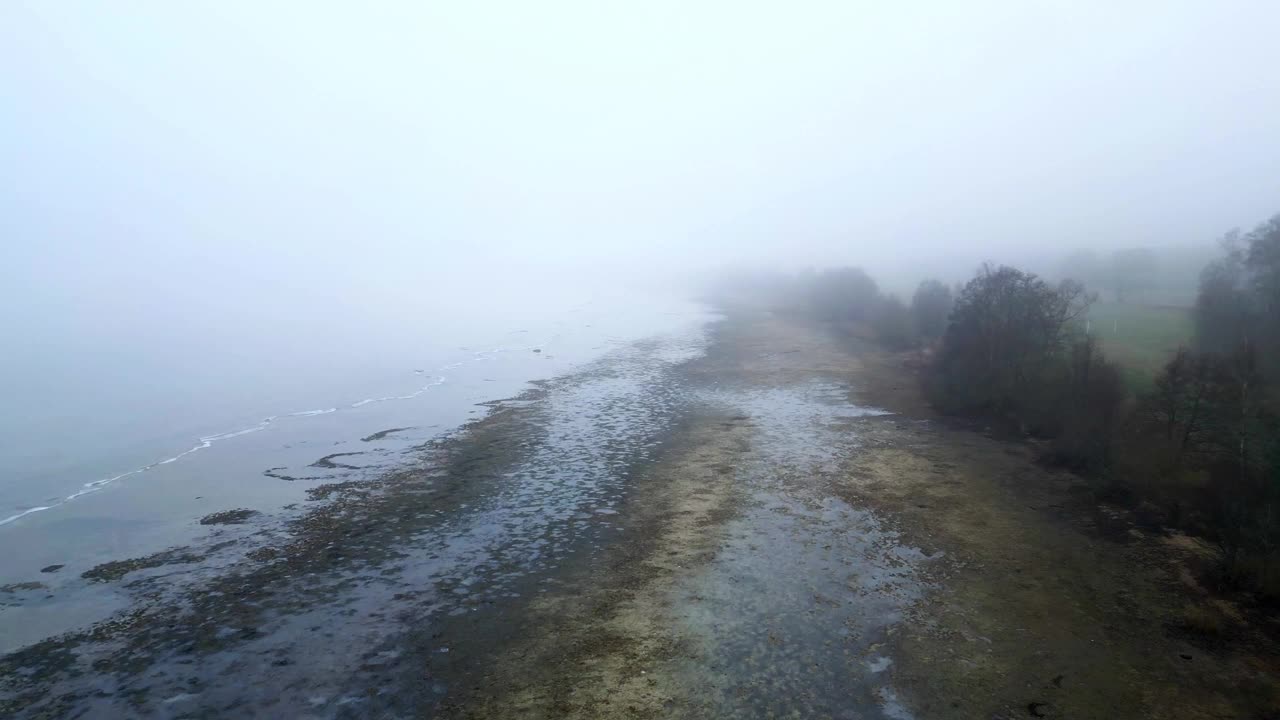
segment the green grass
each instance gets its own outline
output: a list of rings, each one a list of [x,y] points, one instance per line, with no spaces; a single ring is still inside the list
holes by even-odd
[[[1150,389],[1156,376],[1179,347],[1188,346],[1192,340],[1194,330],[1190,307],[1151,306],[1111,303],[1097,303],[1090,309],[1089,318],[1091,332],[1097,338],[1104,353],[1119,365],[1131,390],[1141,392]]]

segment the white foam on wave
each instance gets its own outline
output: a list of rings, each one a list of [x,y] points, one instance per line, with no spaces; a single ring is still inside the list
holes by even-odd
[[[417,390],[409,394],[376,398],[366,398],[351,404],[348,408],[356,408],[371,404],[397,400],[409,400],[420,396],[431,388],[444,383],[446,379],[444,376],[438,376],[434,381],[423,386]]]
[[[33,507],[11,516],[0,521],[0,525],[6,524],[26,516],[34,513],[51,509],[54,506],[40,506],[36,507]]]
[[[402,395],[363,399],[347,406],[299,411],[279,416],[270,416],[254,425],[222,433],[200,437],[197,444],[178,454],[114,476],[84,483],[79,490],[49,504],[27,508],[15,514],[0,520],[0,527],[32,514],[53,509],[86,495],[94,493],[123,478],[143,473],[156,467],[173,463],[191,454],[211,447],[218,442],[265,430],[281,418],[305,418],[330,414],[345,409],[352,409],[371,404],[399,400],[410,400],[421,396],[433,388],[446,382],[446,376],[438,375],[430,382],[410,393]],[[507,348],[500,347],[492,350],[475,352],[472,358],[439,367],[436,372],[455,369],[473,363],[492,359]],[[415,370],[414,374],[424,374],[422,370]]]
[[[329,414],[337,411],[337,407],[331,408],[311,410],[301,411],[286,415],[286,417],[306,417]]]

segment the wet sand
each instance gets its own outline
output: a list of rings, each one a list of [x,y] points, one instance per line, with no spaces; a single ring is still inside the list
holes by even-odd
[[[1251,642],[1211,647],[1176,630],[1183,604],[1201,591],[1180,580],[1195,550],[1143,532],[1092,500],[1076,479],[1036,467],[1028,449],[934,417],[920,399],[910,367],[854,337],[742,309],[710,327],[708,337],[643,342],[512,400],[493,404],[486,417],[419,451],[416,462],[384,477],[313,487],[311,507],[281,524],[221,525],[213,544],[108,564],[89,572],[134,599],[130,609],[88,631],[53,638],[0,658],[0,715],[20,717],[827,717],[831,718],[1144,717],[1262,717],[1277,697],[1274,647],[1258,632]],[[38,591],[0,588],[0,600]]]

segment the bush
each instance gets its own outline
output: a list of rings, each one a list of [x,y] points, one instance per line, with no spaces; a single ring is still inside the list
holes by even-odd
[[[1234,565],[1227,569],[1229,580],[1233,585],[1255,591],[1264,598],[1270,601],[1280,600],[1280,552],[1271,551],[1262,553],[1252,552],[1243,553],[1236,557]]]
[[[911,311],[915,330],[921,339],[932,342],[942,337],[947,327],[948,320],[954,301],[951,288],[936,280],[926,280],[919,285],[913,297]]]
[[[824,272],[813,278],[811,285],[811,304],[816,315],[828,320],[864,320],[870,317],[879,299],[878,285],[866,272],[859,268],[841,268]]]
[[[1041,407],[1050,408],[1051,418],[1040,420],[1042,428],[1055,417],[1059,424],[1044,434],[1053,434],[1052,459],[1079,472],[1102,474],[1110,468],[1127,394],[1119,368],[1105,358],[1091,336],[1073,342],[1061,378],[1051,384],[1060,394],[1053,403]]]
[[[1269,383],[1259,369],[1252,347],[1247,344],[1232,354],[1178,351],[1157,378],[1153,391],[1140,399],[1125,434],[1121,453],[1123,474],[1139,496],[1158,501],[1166,510],[1167,521],[1213,540],[1220,551],[1222,579],[1231,585],[1250,588],[1280,598],[1280,424],[1270,404]]]
[[[1181,626],[1193,634],[1209,637],[1216,637],[1222,634],[1226,628],[1222,614],[1214,608],[1201,604],[1187,604],[1182,611]]]

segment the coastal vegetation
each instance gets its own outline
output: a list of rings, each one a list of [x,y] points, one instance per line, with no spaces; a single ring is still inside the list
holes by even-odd
[[[1102,500],[1127,504],[1154,526],[1200,538],[1217,550],[1213,578],[1221,587],[1246,591],[1265,601],[1280,601],[1280,214],[1247,233],[1230,232],[1222,241],[1220,255],[1201,269],[1193,306],[1141,305],[1132,298],[1155,283],[1153,252],[1117,252],[1107,273],[1083,256],[1071,260],[1082,276],[1053,281],[1014,267],[987,264],[954,291],[939,280],[924,280],[908,303],[880,290],[868,274],[855,268],[802,275],[791,288],[786,304],[848,327],[869,329],[888,349],[915,353],[928,399],[943,414],[981,419],[1038,445],[1043,462],[1065,467],[1089,479]]]

